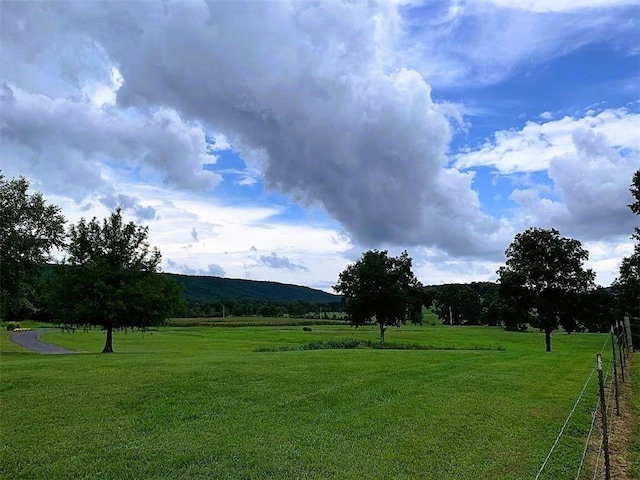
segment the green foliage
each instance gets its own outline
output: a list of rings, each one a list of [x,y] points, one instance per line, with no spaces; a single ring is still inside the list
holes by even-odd
[[[637,170],[634,174],[632,181],[631,188],[630,186],[630,191],[634,199],[632,203],[628,205],[634,214],[640,215],[640,170]],[[636,231],[638,230],[636,227]]]
[[[346,310],[353,326],[363,325],[373,322],[378,324],[380,331],[380,343],[384,345],[384,334],[387,326],[398,326],[406,321],[408,316],[417,316],[417,304],[416,299],[422,287],[415,277],[411,269],[412,261],[405,250],[399,257],[390,257],[387,251],[370,250],[364,253],[361,259],[350,265],[340,274],[338,283],[333,287],[335,291],[343,295]]]
[[[546,337],[546,350],[551,351],[550,334],[561,324],[569,332],[576,329],[576,319],[580,312],[576,307],[578,296],[592,289],[595,275],[590,269],[585,270],[583,264],[588,258],[588,252],[584,250],[578,240],[561,237],[557,230],[533,227],[517,235],[505,253],[507,257],[506,265],[498,270],[500,285],[500,294],[505,303],[509,304],[513,309],[528,312],[535,308],[535,315],[530,315],[530,321],[537,327],[545,331]]]
[[[51,307],[61,324],[77,326],[100,326],[106,330],[105,353],[112,352],[112,333],[114,329],[145,328],[163,324],[172,313],[172,309],[179,303],[179,290],[176,284],[166,277],[157,274],[161,258],[158,249],[151,249],[147,241],[148,228],[137,226],[132,222],[124,224],[119,208],[100,224],[95,217],[89,222],[83,219],[76,225],[72,225],[69,231],[68,268],[58,269],[50,296]]]
[[[20,323],[11,321],[7,323],[6,328],[7,331],[12,331],[21,327]]]
[[[438,287],[434,299],[434,311],[442,323],[458,325],[465,324],[475,325],[479,323],[482,310],[481,302],[479,294],[468,285],[464,284],[449,284]]]
[[[263,347],[256,349],[256,352],[276,352],[306,350],[343,349],[349,349],[362,348],[392,350],[460,350],[489,351],[493,350],[502,351],[506,351],[503,346],[496,347],[479,345],[473,346],[465,346],[427,345],[415,343],[391,343],[387,342],[383,344],[369,340],[359,340],[351,338],[336,340],[318,340],[301,345],[287,345],[276,347]]]
[[[507,331],[526,331],[529,323],[533,322],[533,317],[528,305],[526,303],[519,308],[517,299],[510,298],[506,301],[504,297],[498,297],[488,305],[484,314],[487,319],[487,324],[489,320],[494,325],[502,325]]]
[[[619,276],[614,283],[614,288],[618,302],[618,308],[620,316],[627,314],[627,315],[640,316],[640,228],[636,227],[632,236],[636,241],[633,253],[628,257],[623,258],[620,268]],[[634,202],[629,205],[633,213],[640,216],[640,170],[635,172],[630,190],[634,198]]]
[[[47,205],[41,193],[29,193],[29,182],[22,177],[8,181],[0,172],[0,322],[5,318],[29,315],[36,311],[34,290],[41,268],[50,258],[51,248],[64,246],[64,228],[65,220],[58,206]]]
[[[640,240],[634,247],[633,253],[628,257],[623,258],[620,267],[619,275],[614,284],[614,288],[617,294],[620,313],[635,316],[640,316]]]
[[[615,297],[610,290],[602,287],[598,287],[579,296],[577,308],[580,309],[579,320],[578,326],[580,330],[585,330],[592,333],[596,332],[603,333],[609,332],[611,326],[615,321],[614,315],[616,303]]]

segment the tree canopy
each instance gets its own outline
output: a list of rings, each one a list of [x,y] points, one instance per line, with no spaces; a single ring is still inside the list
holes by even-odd
[[[71,225],[69,232],[68,256],[66,260],[67,268],[58,269],[51,296],[52,308],[58,319],[64,323],[77,326],[102,326],[106,332],[105,353],[113,352],[112,339],[114,329],[144,328],[161,324],[168,318],[173,308],[179,301],[179,291],[177,285],[167,277],[157,274],[162,256],[157,248],[151,249],[148,242],[148,228],[123,222],[121,210],[118,209],[101,223],[95,217],[88,223],[84,218],[76,225]]]
[[[385,332],[388,326],[398,326],[407,320],[416,310],[415,300],[420,297],[421,286],[412,271],[412,261],[405,250],[399,257],[389,256],[387,251],[370,250],[364,253],[360,260],[348,266],[339,276],[339,282],[332,288],[338,293],[343,295],[346,311],[349,316],[352,325],[362,325],[372,323],[378,324],[380,331],[380,344],[384,344]]]
[[[438,287],[436,292],[434,302],[434,311],[443,324],[451,324],[460,325],[464,323],[469,324],[478,324],[480,319],[480,315],[482,311],[480,295],[468,285],[464,284],[449,284]]]
[[[64,243],[64,231],[65,219],[56,205],[47,205],[41,193],[29,193],[29,183],[25,178],[21,177],[7,181],[0,172],[0,319],[23,312],[33,313],[33,301],[34,290],[41,268],[51,259],[50,252],[55,247],[62,247]]]
[[[633,252],[630,256],[623,258],[620,267],[619,276],[614,283],[618,298],[619,307],[623,313],[629,314],[640,317],[640,227],[635,227],[632,238],[636,241]],[[634,173],[630,190],[635,201],[628,205],[632,212],[640,217],[640,169]]]
[[[594,288],[594,273],[589,269],[585,270],[583,264],[588,258],[588,253],[578,240],[562,237],[557,230],[533,227],[517,235],[505,253],[507,258],[506,265],[498,270],[501,297],[521,310],[534,310],[534,314],[530,318],[535,322],[537,327],[545,330],[546,350],[551,352],[551,332],[561,324],[570,332],[575,329],[577,311],[576,306],[576,296]]]

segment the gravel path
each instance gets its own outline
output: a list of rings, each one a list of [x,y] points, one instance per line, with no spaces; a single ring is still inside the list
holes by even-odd
[[[54,330],[52,329],[43,328],[41,329],[13,333],[10,337],[10,340],[19,345],[27,349],[43,354],[67,354],[78,353],[64,348],[42,342],[40,339],[40,334]]]

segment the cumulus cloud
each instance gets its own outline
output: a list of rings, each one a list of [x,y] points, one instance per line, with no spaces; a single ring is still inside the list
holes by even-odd
[[[454,106],[433,102],[430,86],[417,71],[398,67],[392,48],[401,30],[398,9],[394,3],[218,2],[72,3],[60,3],[55,11],[34,3],[12,4],[3,17],[12,41],[9,59],[29,52],[52,66],[46,71],[71,91],[87,91],[73,79],[87,75],[112,85],[118,96],[116,107],[52,96],[59,91],[49,87],[44,94],[33,81],[26,90],[10,87],[18,100],[5,113],[11,139],[31,152],[31,162],[54,162],[65,175],[71,167],[91,169],[86,160],[127,163],[147,174],[147,168],[159,173],[166,182],[184,188],[211,188],[221,179],[214,173],[202,170],[203,163],[215,163],[213,152],[206,149],[204,125],[241,154],[251,171],[260,171],[267,188],[291,195],[301,205],[321,205],[359,242],[367,246],[387,242],[437,245],[464,253],[478,249],[477,238],[495,227],[473,201],[463,207],[457,199],[474,197],[465,174],[443,170],[452,131],[449,118],[459,116]],[[83,47],[96,67],[65,60],[78,45]],[[34,72],[14,72],[7,79],[17,85]],[[114,67],[123,79],[113,80]],[[45,142],[47,152],[36,149]]]
[[[209,264],[206,269],[200,268],[194,268],[187,265],[179,263],[170,259],[167,259],[166,264],[167,270],[173,273],[179,273],[188,275],[211,276],[224,277],[226,274],[225,270],[220,266],[216,264]]]
[[[285,256],[280,256],[274,252],[267,256],[259,256],[258,263],[271,268],[277,269],[300,270],[308,270],[302,265],[293,263],[290,259]]]
[[[567,116],[561,119],[541,123],[530,121],[520,130],[506,130],[495,132],[493,140],[488,140],[478,148],[467,148],[454,156],[456,167],[463,169],[481,166],[489,166],[504,174],[540,171],[548,169],[552,159],[577,152],[573,134],[580,130],[606,136],[609,148],[624,152],[625,157],[640,157],[640,137],[637,133],[640,129],[640,113],[633,112],[626,108],[607,109],[582,116],[578,118]]]
[[[215,157],[207,153],[204,131],[200,123],[183,121],[174,109],[159,109],[149,115],[113,108],[99,108],[90,103],[26,92],[5,82],[3,86],[1,134],[5,151],[11,160],[33,170],[45,168],[51,175],[43,177],[43,182],[56,191],[68,191],[71,182],[79,197],[105,185],[101,172],[111,164],[132,170],[138,169],[143,177],[159,177],[168,184],[190,189],[209,189],[221,180],[217,174],[202,169],[203,163],[215,163]]]
[[[460,109],[432,99],[431,80],[445,85],[496,81],[531,58],[552,57],[589,43],[593,37],[612,41],[628,35],[634,24],[617,22],[629,14],[626,10],[572,11],[566,15],[527,13],[522,2],[517,9],[476,2],[443,2],[443,13],[431,3],[408,7],[394,2],[57,2],[55,8],[40,2],[4,2],[1,7],[0,118],[4,167],[7,175],[37,173],[45,189],[86,203],[92,194],[107,203],[128,201],[124,179],[173,189],[171,197],[145,207],[130,200],[139,218],[151,218],[156,209],[181,228],[167,228],[159,237],[180,255],[173,232],[190,232],[193,241],[211,236],[211,219],[222,216],[211,197],[190,202],[179,195],[185,191],[210,192],[229,171],[245,186],[263,180],[267,188],[287,194],[304,206],[321,206],[342,225],[349,246],[429,245],[455,256],[489,255],[502,250],[513,236],[513,225],[483,213],[470,168],[487,165],[502,174],[548,170],[554,184],[549,192],[522,187],[511,197],[531,220],[542,219],[543,209],[566,224],[585,225],[588,214],[581,203],[590,200],[575,189],[571,174],[587,159],[584,182],[588,183],[587,173],[620,182],[638,150],[638,118],[625,109],[603,110],[583,117],[528,124],[521,130],[499,132],[493,140],[455,155],[451,164],[446,157]],[[242,224],[223,249],[247,251],[255,236],[275,243],[267,252],[287,244],[287,225],[256,234],[255,223],[272,222],[282,212],[253,206],[245,209],[253,224],[235,209],[223,225]],[[217,153],[228,148],[240,153],[247,169],[217,170]],[[280,272],[300,271],[302,266],[275,254],[262,256],[253,260]],[[615,197],[602,186],[594,186],[591,194]],[[594,133],[595,140],[573,135],[581,128]],[[174,267],[188,272],[188,260],[174,260]],[[414,49],[416,39],[430,48],[421,52]],[[318,238],[296,240],[307,247]],[[624,180],[614,191],[621,192],[629,183]],[[542,120],[557,118],[543,113]],[[192,247],[202,253],[203,244]]]
[[[113,210],[119,207],[124,211],[130,211],[139,220],[154,220],[156,217],[156,209],[151,206],[142,206],[139,199],[127,195],[110,193],[100,198],[100,202],[109,209]]]
[[[555,226],[565,234],[593,240],[610,237],[623,237],[631,232],[637,220],[627,207],[632,200],[629,188],[633,174],[640,166],[640,152],[631,152],[625,151],[623,155],[612,146],[607,135],[579,128],[571,136],[572,147],[567,153],[551,159],[549,163],[548,176],[552,183],[550,188],[535,186],[517,189],[511,194],[511,198],[519,205],[518,216],[527,223],[536,225]]]

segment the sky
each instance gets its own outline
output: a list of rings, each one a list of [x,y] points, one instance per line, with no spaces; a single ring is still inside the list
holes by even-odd
[[[622,258],[632,252],[631,234],[638,221],[629,209],[632,173],[640,168],[640,4],[635,0],[274,1],[1,1],[0,8],[0,172],[9,179],[22,175],[73,223],[82,218],[103,218],[120,205],[126,219],[149,227],[149,243],[160,248],[165,272],[277,281],[331,291],[341,271],[368,249],[383,249],[394,255],[408,250],[417,278],[427,285],[457,282],[494,281],[513,236],[530,227],[555,228],[564,236],[578,239],[591,254],[587,266],[596,272],[596,283],[607,286],[615,279]]]

